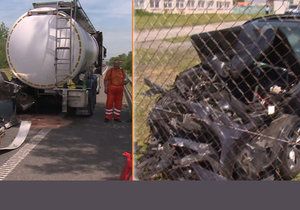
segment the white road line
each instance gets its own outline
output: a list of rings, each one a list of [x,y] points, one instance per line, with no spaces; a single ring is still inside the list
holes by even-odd
[[[39,131],[37,135],[36,135],[27,143],[15,154],[3,164],[0,168],[0,181],[3,181],[16,167],[36,146],[40,143],[42,139],[44,139],[51,130],[52,129],[41,129],[43,130]]]
[[[106,66],[104,71],[102,73],[103,77],[109,69],[109,68],[110,67]]]

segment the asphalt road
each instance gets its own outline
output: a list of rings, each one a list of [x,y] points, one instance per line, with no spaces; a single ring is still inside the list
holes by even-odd
[[[131,117],[129,111],[126,107],[122,113],[122,123],[110,122],[112,123],[103,123],[104,113],[105,94],[102,92],[98,95],[95,113],[92,117],[66,117],[61,114],[55,114],[25,115],[21,118],[32,121],[32,129],[24,144],[19,149],[4,153],[0,153],[0,179],[7,180],[101,180],[118,180],[125,162],[125,158],[121,154],[126,151],[131,151],[131,123],[129,121]],[[45,137],[42,136],[46,133]]]

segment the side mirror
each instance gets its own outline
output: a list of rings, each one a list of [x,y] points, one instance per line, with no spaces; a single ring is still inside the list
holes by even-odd
[[[104,50],[103,52],[104,56],[103,54],[104,59],[107,55],[107,50],[104,46],[103,48]]]

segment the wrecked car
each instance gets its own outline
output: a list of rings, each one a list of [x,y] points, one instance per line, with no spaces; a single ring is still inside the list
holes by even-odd
[[[23,144],[26,139],[31,127],[31,122],[27,121],[20,121],[17,116],[17,107],[18,99],[20,95],[19,91],[21,87],[17,84],[10,78],[8,77],[8,73],[0,70],[0,152],[13,150],[19,148]]]
[[[283,15],[284,16],[270,16],[251,20],[240,26],[217,31],[202,33],[191,36],[192,42],[202,62],[178,75],[172,88],[167,90],[145,79],[146,84],[150,87],[146,95],[162,94],[149,114],[148,122],[151,132],[147,150],[137,164],[137,177],[142,180],[164,179],[173,180],[286,180],[295,178],[300,172],[300,71],[300,17]]]
[[[17,86],[16,86],[8,81],[6,74],[2,71],[0,73],[0,137],[4,135],[5,130],[17,124],[18,124],[18,122],[16,118],[16,110],[15,95],[17,92]]]

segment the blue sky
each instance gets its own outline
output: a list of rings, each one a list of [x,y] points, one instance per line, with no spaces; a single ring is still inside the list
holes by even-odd
[[[131,51],[131,0],[80,0],[81,3],[87,14],[96,28],[98,30],[103,31],[104,35],[104,43],[108,50],[108,57],[114,56]],[[53,1],[51,0],[0,0],[0,21],[4,22],[10,28],[18,18],[27,11],[31,9],[33,2],[42,2]]]

